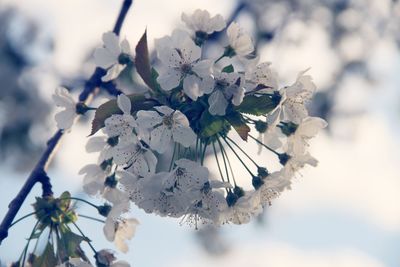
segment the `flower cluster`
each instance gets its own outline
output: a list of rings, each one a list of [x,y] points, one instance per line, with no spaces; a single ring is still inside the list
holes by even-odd
[[[94,132],[102,128],[104,135],[89,138],[86,151],[99,153],[98,163],[84,166],[80,173],[84,175],[84,190],[90,195],[103,197],[108,203],[106,224],[104,230],[107,239],[114,242],[121,251],[128,250],[125,241],[133,236],[138,220],[126,217],[131,202],[148,213],[183,219],[197,227],[198,222],[220,225],[226,223],[242,224],[248,222],[284,190],[290,188],[292,179],[300,169],[307,165],[316,166],[317,160],[308,153],[309,140],[327,125],[323,119],[309,116],[306,107],[316,89],[311,77],[304,72],[300,72],[295,82],[291,86],[279,87],[277,74],[267,62],[258,62],[251,39],[235,21],[228,26],[220,15],[212,17],[207,11],[196,10],[192,16],[185,14],[181,16],[188,30],[174,30],[171,36],[166,36],[155,41],[157,60],[153,68],[150,64],[146,38],[142,38],[136,49],[136,57],[132,56],[126,40],[121,43],[110,32],[103,35],[104,47],[97,50],[95,55],[98,66],[109,70],[104,78],[108,81],[116,78],[125,65],[136,63],[138,73],[149,87],[149,91],[143,95],[121,95],[98,108],[93,123]],[[220,54],[210,53],[207,41],[210,35],[220,31],[225,31],[226,40]],[[247,143],[257,143],[261,153],[270,154],[271,162],[257,162]],[[218,168],[209,168],[207,159],[212,157]],[[145,62],[149,63],[140,66],[137,62]]]

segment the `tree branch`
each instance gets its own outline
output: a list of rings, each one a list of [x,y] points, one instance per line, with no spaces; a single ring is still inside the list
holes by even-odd
[[[36,183],[42,183],[42,197],[48,197],[53,195],[51,182],[46,172],[49,165],[52,159],[52,155],[54,154],[61,139],[64,134],[64,130],[59,130],[48,140],[46,149],[43,153],[41,157],[17,195],[10,203],[8,207],[8,210],[3,220],[0,225],[0,246],[4,239],[8,237],[8,231],[14,219],[28,195]],[[100,87],[102,83],[101,78],[105,73],[105,70],[100,68],[96,68],[93,74],[86,82],[83,90],[79,96],[79,101],[84,102],[88,102],[90,97],[94,92],[96,88]],[[113,30],[118,36],[127,13],[132,3],[132,0],[124,0],[123,4]]]

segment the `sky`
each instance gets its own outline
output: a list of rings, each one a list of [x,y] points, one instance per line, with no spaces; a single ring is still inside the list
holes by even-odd
[[[400,176],[398,172],[400,159],[400,138],[398,108],[400,96],[396,89],[399,83],[400,55],[385,39],[370,53],[374,71],[379,79],[379,88],[373,91],[362,90],[363,82],[351,81],[340,96],[340,102],[345,108],[359,105],[367,111],[358,117],[336,118],[331,122],[333,134],[323,133],[312,141],[311,152],[319,161],[318,168],[306,168],[294,182],[292,190],[284,193],[267,210],[264,225],[253,223],[241,226],[225,225],[221,230],[231,249],[224,255],[217,257],[209,256],[196,242],[194,230],[187,226],[180,226],[177,220],[162,218],[134,209],[132,213],[141,223],[134,238],[130,243],[130,252],[126,255],[118,254],[123,258],[140,267],[162,266],[171,267],[229,266],[276,267],[294,266],[299,267],[400,267]],[[18,7],[27,15],[39,19],[45,28],[55,36],[55,52],[46,64],[46,68],[53,68],[65,76],[72,75],[82,68],[82,62],[99,42],[102,33],[110,29],[119,10],[120,1],[94,0],[62,0],[56,1],[34,0],[0,0],[0,7],[10,5]],[[181,11],[191,12],[196,8],[206,8],[212,13],[228,14],[232,6],[228,0],[175,1],[137,0],[129,14],[122,32],[134,45],[147,27],[149,40],[169,34],[174,26],[180,23]],[[317,24],[307,28],[308,35],[302,48],[294,48],[281,43],[268,46],[263,49],[263,59],[270,61],[282,75],[282,80],[289,83],[294,81],[298,72],[311,66],[310,73],[319,87],[325,86],[335,68],[335,56],[326,51],[327,39]],[[84,148],[89,127],[79,124],[67,135],[56,158],[56,164],[49,173],[56,183],[55,193],[70,190],[79,194],[82,179],[77,174],[84,162],[95,162],[95,156],[87,154]],[[18,257],[22,242],[32,227],[32,221],[27,220],[14,228],[0,250],[0,259],[7,262]],[[6,212],[6,204],[21,185],[27,174],[14,172],[7,166],[0,166],[1,177],[0,215]],[[101,226],[89,221],[81,221],[80,225],[100,248],[114,247],[101,236]],[[41,93],[49,99],[58,81],[50,80],[44,83]],[[25,204],[19,215],[28,213],[36,190]],[[88,208],[82,207],[81,214],[95,214]]]

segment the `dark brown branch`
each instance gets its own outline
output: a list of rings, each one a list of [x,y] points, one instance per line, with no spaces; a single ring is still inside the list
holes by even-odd
[[[43,153],[41,157],[17,195],[10,203],[8,207],[8,210],[3,220],[0,225],[0,246],[4,239],[8,237],[8,231],[11,225],[22,205],[36,183],[42,183],[42,197],[48,197],[53,195],[51,182],[46,172],[52,158],[52,155],[55,151],[64,133],[64,130],[59,130],[48,140],[46,149]],[[85,84],[84,89],[79,96],[79,101],[83,102],[87,102],[92,94],[94,93],[94,90],[102,85],[101,77],[105,74],[105,70],[100,68],[96,68],[93,74]],[[113,30],[118,36],[127,13],[132,3],[132,0],[125,0],[122,7]]]

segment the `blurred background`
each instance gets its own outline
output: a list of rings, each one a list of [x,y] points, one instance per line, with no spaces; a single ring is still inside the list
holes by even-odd
[[[162,218],[133,209],[132,213],[141,223],[126,255],[118,255],[138,267],[164,266],[171,267],[229,266],[280,267],[400,267],[400,49],[400,2],[387,0],[217,0],[136,0],[126,20],[121,34],[134,46],[147,27],[150,49],[154,39],[170,33],[176,27],[183,27],[180,17],[182,12],[193,12],[196,8],[207,9],[212,15],[220,13],[229,21],[237,21],[251,34],[263,61],[269,61],[279,74],[283,86],[293,83],[299,71],[309,68],[319,90],[309,108],[311,114],[322,117],[329,122],[329,127],[312,142],[311,153],[321,162],[317,168],[306,168],[294,183],[293,190],[286,192],[267,209],[265,214],[250,224],[241,226],[227,225],[219,229],[205,227],[197,231],[172,219]],[[92,57],[93,49],[100,44],[102,33],[112,28],[122,1],[112,0],[0,0],[0,218],[5,214],[8,204],[24,182],[48,138],[55,129],[53,118],[55,110],[50,97],[57,85],[63,85],[78,94],[84,81],[94,69]],[[54,182],[54,190],[56,195],[68,189],[76,195],[81,195],[81,178],[77,173],[84,164],[95,162],[96,155],[87,154],[84,148],[89,130],[89,119],[84,119],[65,138],[49,173]],[[0,249],[0,267],[18,258],[34,221],[27,220],[11,228],[10,237],[4,241]],[[80,218],[79,223],[98,249],[112,247],[100,233],[102,225]],[[40,195],[39,187],[32,192],[17,217],[29,213],[35,195]],[[127,91],[136,78],[124,76],[120,85]],[[89,215],[94,213],[89,208],[81,207],[78,212]],[[94,106],[102,102],[109,96],[103,95]]]

